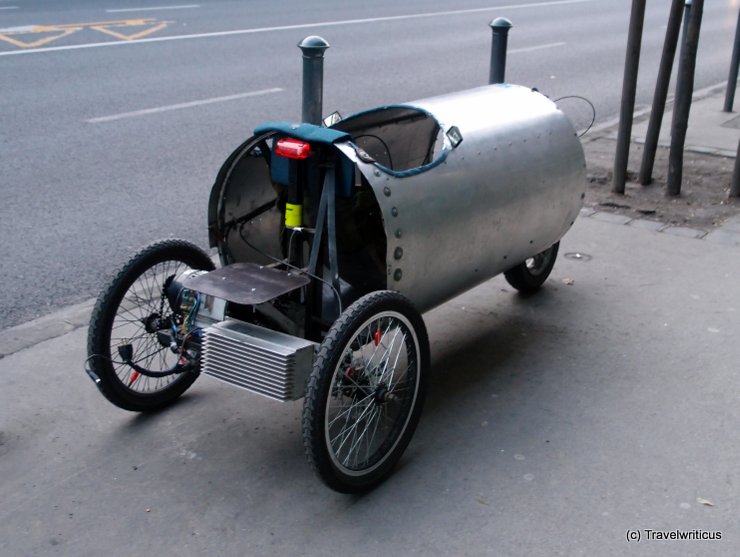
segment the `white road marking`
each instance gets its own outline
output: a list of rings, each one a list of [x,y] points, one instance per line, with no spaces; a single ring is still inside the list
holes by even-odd
[[[107,9],[105,13],[118,13],[129,12],[150,11],[173,10],[181,9],[185,9],[200,8],[200,5],[178,5],[176,6],[165,6],[151,7],[131,8],[111,9]]]
[[[19,9],[19,7],[17,6],[0,6],[0,10],[10,10]]]
[[[539,50],[564,46],[568,43],[564,42],[554,42],[556,43],[551,43],[539,45],[536,45],[528,47],[524,47],[516,49],[509,49],[507,54],[512,54],[530,52]]]
[[[39,25],[28,25],[24,26],[21,26],[8,28],[0,29],[0,33],[18,33],[31,32]]]
[[[322,27],[329,27],[356,24],[362,24],[449,16],[475,13],[532,8],[587,3],[595,0],[556,0],[549,1],[471,9],[392,16],[384,16],[373,18],[343,20],[258,28],[196,34],[146,38],[133,41],[125,41],[107,42],[31,49],[0,52],[0,56],[18,55],[102,47],[108,47],[159,42],[197,39],[261,33]]]
[[[123,119],[155,114],[170,111],[189,108],[211,104],[275,93],[283,91],[280,87],[232,95],[217,97],[182,103],[151,108],[107,116],[92,118],[85,121],[89,123],[99,123],[115,121]]]

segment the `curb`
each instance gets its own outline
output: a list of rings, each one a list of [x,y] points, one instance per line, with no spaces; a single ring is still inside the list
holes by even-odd
[[[588,141],[592,141],[604,137],[609,138],[608,132],[615,131],[619,124],[619,116],[593,126],[583,138]],[[720,92],[722,90],[726,88],[728,82],[724,81],[719,83],[705,87],[695,91],[692,96],[692,103],[702,100]],[[633,111],[633,124],[637,121],[641,121],[652,112],[652,105],[642,107]],[[673,108],[675,96],[671,95],[667,98],[665,107],[664,118],[668,117]],[[630,139],[634,141],[635,137]],[[592,135],[592,137],[587,136]]]
[[[88,325],[96,299],[94,298],[4,330],[0,331],[0,359],[48,340],[59,337]],[[740,220],[731,222],[710,231],[674,226],[644,219],[628,217],[614,213],[583,208],[580,216],[613,224],[645,229],[650,231],[695,239],[703,239],[728,246],[740,246]],[[601,138],[608,138],[609,134],[619,123],[619,118],[613,118],[591,128],[582,141],[594,141]],[[715,94],[727,86],[725,81],[695,91],[692,97],[693,101],[701,100]],[[642,107],[633,113],[633,120],[639,120],[651,113],[651,107]],[[671,109],[675,98],[669,97],[666,104],[666,112]]]
[[[627,226],[648,230],[653,232],[693,239],[703,240],[727,246],[740,246],[740,217],[731,218],[721,225],[709,231],[705,230],[667,224],[661,222],[631,217],[612,212],[600,211],[591,208],[583,207],[580,213],[580,218],[589,218],[614,225]]]
[[[48,340],[59,337],[88,325],[96,300],[94,298],[50,314],[4,330],[0,336],[0,359]],[[588,218],[614,225],[639,228],[650,232],[706,241],[732,247],[740,247],[740,216],[728,220],[721,226],[709,231],[672,225],[646,219],[635,218],[605,211],[585,207],[580,210],[580,218]]]
[[[75,305],[68,306],[54,312],[35,319],[0,331],[0,359],[48,340],[62,336],[78,329],[89,325],[91,314],[97,300],[97,296]],[[209,254],[216,265],[220,264],[217,255],[210,249]]]
[[[45,341],[62,336],[75,330],[88,325],[96,299],[93,298],[82,303],[67,307],[55,312],[4,330],[0,336],[0,359]]]

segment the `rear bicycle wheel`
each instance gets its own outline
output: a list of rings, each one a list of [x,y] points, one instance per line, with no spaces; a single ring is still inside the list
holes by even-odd
[[[186,347],[178,346],[173,328],[183,321],[180,307],[172,308],[164,290],[170,281],[188,269],[211,270],[215,267],[209,256],[197,246],[183,240],[170,239],[157,242],[141,250],[127,262],[102,291],[93,310],[88,335],[88,373],[106,398],[120,408],[133,411],[153,411],[172,403],[196,380],[199,370],[199,351],[196,345]]]
[[[547,249],[528,259],[504,273],[505,278],[510,285],[519,291],[525,294],[530,294],[535,292],[542,286],[549,276],[554,265],[557,256],[559,245],[559,241]]]
[[[429,342],[422,318],[409,301],[397,292],[379,291],[364,296],[348,308],[333,325],[322,343],[308,384],[304,403],[303,424],[304,445],[308,459],[317,474],[326,485],[339,492],[350,493],[368,490],[383,481],[392,471],[411,439],[421,414],[426,388],[429,363]]]

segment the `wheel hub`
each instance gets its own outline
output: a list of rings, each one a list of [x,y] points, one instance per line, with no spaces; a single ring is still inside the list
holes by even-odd
[[[389,392],[387,386],[381,382],[376,389],[374,395],[375,404],[380,405],[386,403],[388,399]]]
[[[154,333],[163,328],[162,323],[161,317],[159,313],[154,313],[149,316],[141,320],[144,326],[147,333]]]

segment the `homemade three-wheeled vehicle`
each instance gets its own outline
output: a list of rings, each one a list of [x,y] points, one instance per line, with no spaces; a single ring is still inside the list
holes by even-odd
[[[518,290],[531,293],[542,285],[553,268],[560,240],[577,217],[585,190],[585,165],[582,147],[569,120],[556,105],[538,91],[505,83],[364,111],[328,127],[280,122],[265,123],[224,162],[209,197],[208,220],[209,243],[218,250],[218,269],[207,253],[187,241],[170,239],[151,244],[131,259],[110,282],[97,301],[89,330],[87,371],[105,397],[119,407],[134,411],[152,411],[175,401],[202,373],[278,401],[303,400],[303,439],[308,460],[325,484],[343,493],[367,490],[387,477],[410,441],[420,416],[429,372],[429,342],[421,314],[500,273]]]

